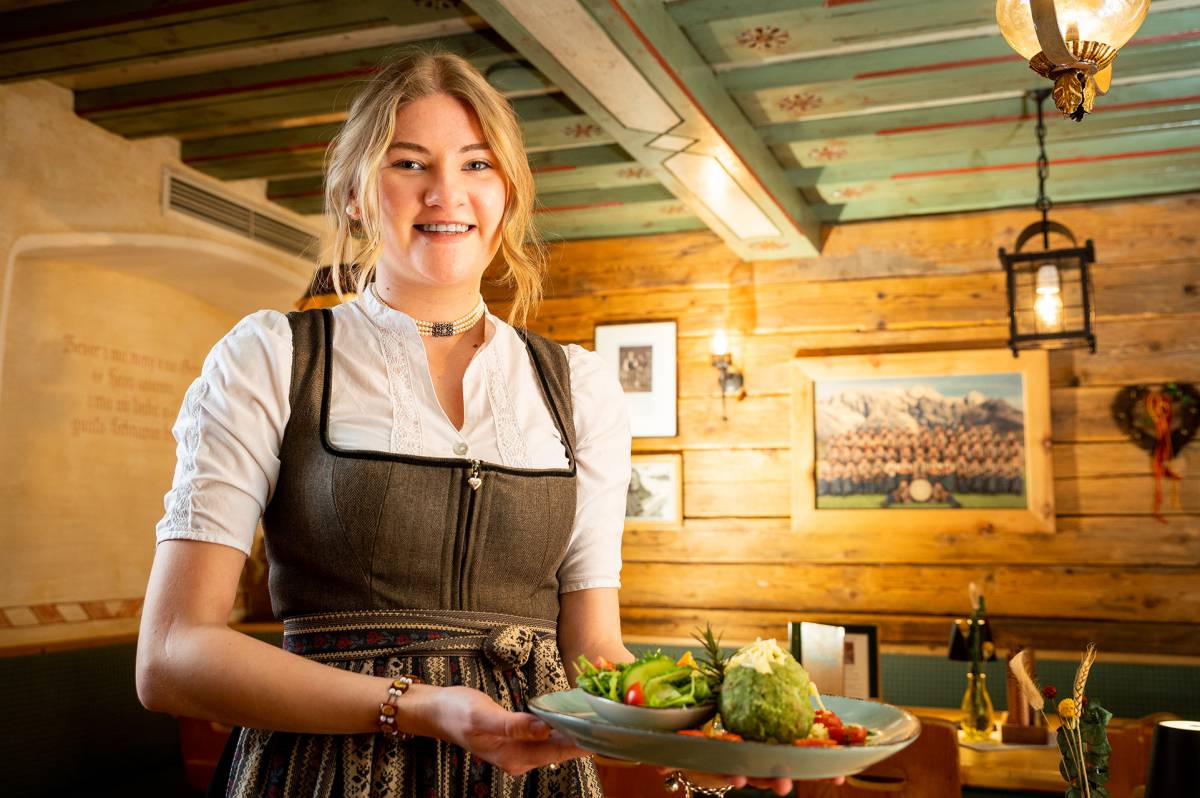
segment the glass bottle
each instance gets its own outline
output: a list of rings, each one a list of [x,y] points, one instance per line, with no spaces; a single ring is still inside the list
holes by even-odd
[[[975,742],[988,740],[994,727],[994,711],[992,702],[986,686],[986,674],[974,669],[967,673],[967,687],[961,703],[962,718],[959,723],[966,741]]]

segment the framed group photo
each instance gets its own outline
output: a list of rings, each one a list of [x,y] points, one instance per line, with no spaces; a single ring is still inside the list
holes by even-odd
[[[966,350],[934,353],[907,353],[798,359],[793,368],[793,529],[819,525],[824,530],[856,530],[874,524],[877,528],[912,529],[934,534],[986,527],[1011,532],[1053,532],[1055,521],[1050,444],[1050,409],[1047,352],[1027,349],[1015,359],[1009,350]]]
[[[632,437],[673,437],[677,435],[677,408],[676,322],[671,321],[595,325],[594,348],[620,382],[628,404]]]

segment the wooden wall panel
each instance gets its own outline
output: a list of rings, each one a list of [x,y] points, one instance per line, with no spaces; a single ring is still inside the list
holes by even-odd
[[[695,625],[711,617],[734,641],[784,633],[787,620],[806,618],[880,623],[885,645],[942,646],[948,618],[966,611],[966,584],[981,582],[1005,644],[1021,641],[1056,650],[1094,639],[1106,651],[1200,656],[1200,442],[1173,462],[1184,481],[1165,485],[1164,524],[1150,515],[1154,486],[1148,454],[1128,441],[1111,419],[1111,399],[1124,384],[1200,379],[1200,263],[1194,230],[1200,194],[1055,209],[1055,216],[1096,243],[1097,355],[1071,349],[1052,353],[1050,369],[1057,531],[1052,534],[1000,533],[986,526],[942,535],[923,535],[867,526],[852,535],[790,530],[790,362],[797,356],[1000,347],[1007,334],[1002,276],[994,253],[1031,220],[1026,209],[842,225],[830,231],[821,258],[740,264],[714,237],[704,232],[572,243],[554,248],[552,285],[533,328],[562,340],[589,345],[597,322],[675,318],[679,325],[679,436],[667,439],[635,439],[634,452],[683,452],[685,521],[679,530],[626,530],[622,596],[624,627],[630,635],[664,640],[685,637]],[[716,327],[729,329],[735,362],[746,374],[747,397],[729,403],[724,421],[706,341]],[[493,310],[504,311],[504,296],[489,290]]]

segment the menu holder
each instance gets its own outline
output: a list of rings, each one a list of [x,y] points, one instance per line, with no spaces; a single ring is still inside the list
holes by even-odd
[[[1008,708],[1006,722],[1001,725],[1001,742],[1007,744],[1034,745],[1046,745],[1048,738],[1041,713],[1034,711],[1027,701],[1011,667],[1005,669],[1007,677],[1006,688]],[[1035,658],[1033,649],[1025,648],[1025,659],[1031,677],[1035,677]],[[1009,661],[1022,649],[1018,648],[1009,654]]]
[[[789,641],[791,653],[805,668],[813,682],[822,693],[865,699],[880,699],[878,628],[872,625],[834,625],[792,621],[789,625]]]

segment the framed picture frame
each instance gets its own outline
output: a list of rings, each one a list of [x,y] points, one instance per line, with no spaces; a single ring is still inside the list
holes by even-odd
[[[964,350],[797,359],[793,364],[793,455],[792,528],[798,532],[818,525],[824,531],[859,531],[871,527],[929,535],[962,532],[977,529],[1022,533],[1055,531],[1055,518],[1050,429],[1048,358],[1044,350],[1026,350],[1015,359],[1009,350]]]
[[[839,694],[856,698],[881,700],[879,644],[877,626],[856,624],[834,625],[803,622],[788,622],[789,649],[798,662],[805,663],[806,659],[819,661],[837,659],[836,651],[840,649],[841,688]]]
[[[683,520],[683,462],[681,454],[636,454],[632,455],[631,479],[627,494],[625,525],[627,529],[636,528],[658,529],[680,527]]]
[[[675,437],[677,433],[677,355],[676,350],[677,326],[675,321],[653,321],[645,322],[595,325],[594,348],[621,384],[629,407],[632,437]]]

